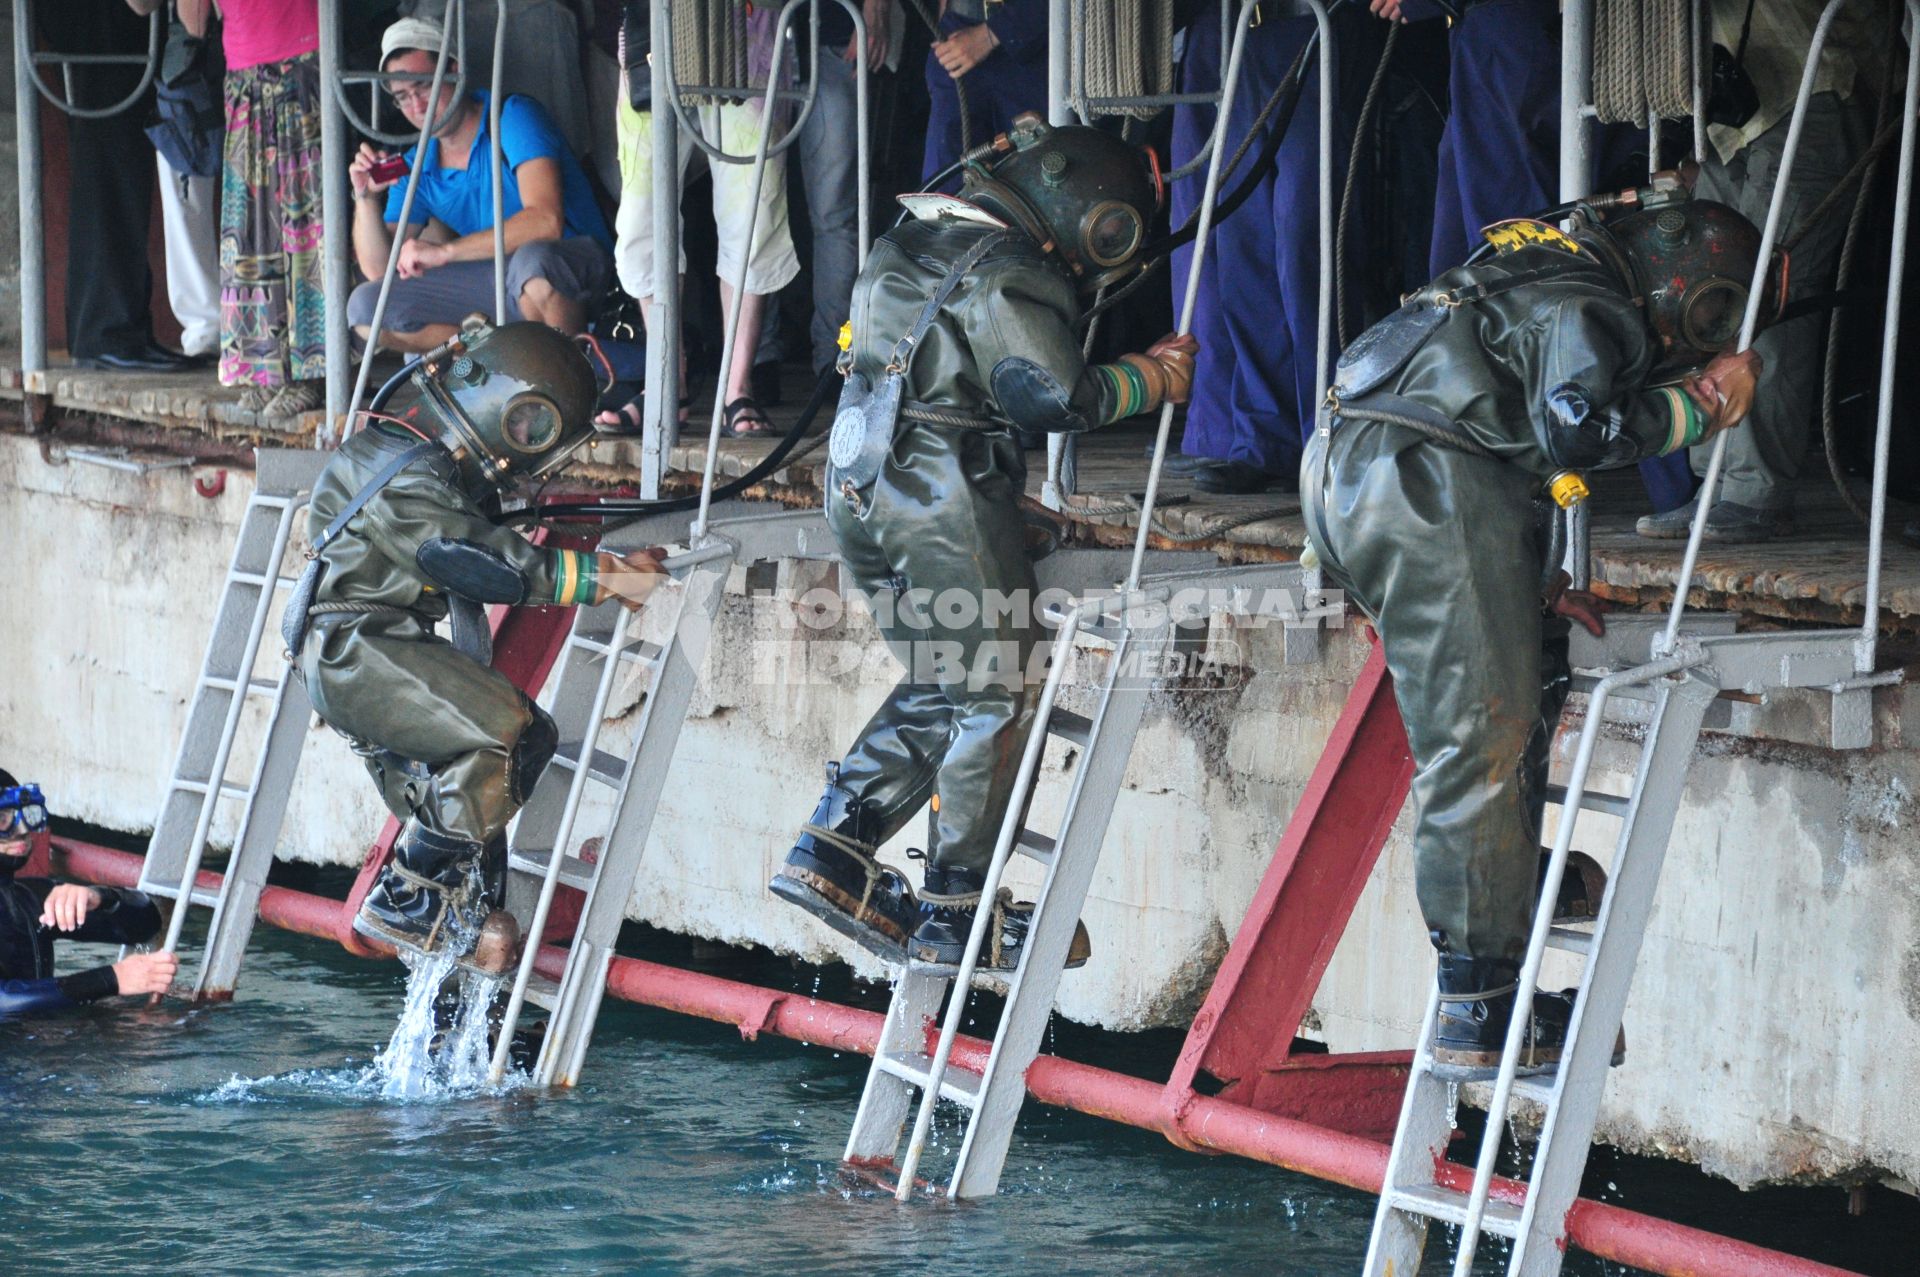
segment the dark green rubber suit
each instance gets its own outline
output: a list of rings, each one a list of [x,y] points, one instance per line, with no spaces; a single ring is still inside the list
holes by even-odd
[[[1621,466],[1688,446],[1706,429],[1700,408],[1678,387],[1648,388],[1666,354],[1637,299],[1634,271],[1601,244],[1541,227],[1536,239],[1485,262],[1448,271],[1356,341],[1342,359],[1330,405],[1303,461],[1302,488],[1308,532],[1328,575],[1377,625],[1414,758],[1416,888],[1436,948],[1459,959],[1510,964],[1522,957],[1533,914],[1548,747],[1568,686],[1566,621],[1543,613],[1545,538],[1539,504],[1548,480],[1559,472]]]
[[[829,790],[773,889],[884,956],[896,958],[915,925],[917,903],[896,874],[875,865],[872,852],[932,800],[925,902],[972,909],[995,846],[1033,719],[1039,684],[1027,676],[1040,633],[1033,610],[1037,591],[1020,505],[1027,467],[1012,428],[1038,432],[1084,431],[1158,405],[1166,386],[1151,353],[1088,366],[1076,328],[1083,283],[1037,219],[1011,216],[1008,205],[1030,212],[1002,189],[991,214],[960,200],[908,201],[918,216],[880,238],[854,288],[849,350],[842,369],[877,382],[945,279],[959,280],[910,354],[903,391],[905,406],[876,479],[857,491],[837,466],[828,472],[827,515],[854,583],[867,597],[905,673],[829,777]],[[1069,148],[1066,138],[1093,130],[1035,127],[1032,163],[1084,172],[1089,152]],[[1140,183],[1125,190],[1151,214],[1152,195],[1137,151],[1115,156],[1116,170]],[[1084,202],[1096,211],[1119,203],[1093,193]],[[955,270],[974,250],[982,250],[963,275]],[[1095,134],[1090,145],[1126,149]],[[1135,224],[1126,254],[1139,243]]]
[[[558,737],[552,719],[491,665],[483,605],[570,604],[594,601],[595,555],[540,547],[489,519],[482,508],[518,477],[553,472],[591,431],[594,382],[584,357],[564,337],[540,324],[514,324],[495,329],[471,322],[454,346],[431,355],[386,411],[414,431],[376,419],[344,443],[314,486],[308,524],[316,544],[357,497],[365,500],[318,556],[324,565],[297,664],[318,715],[353,744],[402,828],[389,869],[368,895],[354,926],[368,935],[421,951],[471,947],[504,882],[505,829],[553,754]],[[453,614],[453,642],[436,632]],[[404,457],[404,464],[382,483],[379,476]]]

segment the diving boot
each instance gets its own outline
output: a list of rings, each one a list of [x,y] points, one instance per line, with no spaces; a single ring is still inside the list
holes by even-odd
[[[1605,894],[1608,879],[1604,869],[1587,854],[1570,850],[1557,894],[1553,922],[1556,926],[1597,922],[1600,906]],[[1535,894],[1544,883],[1551,855],[1551,849],[1542,848]]]
[[[472,949],[489,907],[484,898],[480,870],[483,847],[479,843],[430,830],[410,820],[395,846],[392,859],[364,900],[353,922],[354,930],[372,938],[429,956],[447,949],[463,955]]]
[[[907,938],[918,921],[920,907],[907,880],[898,871],[877,863],[877,825],[869,808],[840,785],[838,763],[827,767],[827,786],[812,817],[787,856],[785,866],[769,885],[772,894],[800,907],[887,962],[905,962]]]
[[[505,909],[508,852],[506,834],[500,833],[487,843],[480,859],[480,881],[485,911],[471,953],[462,964],[484,975],[499,975],[517,967],[522,955],[522,939],[517,919]]]
[[[1515,1004],[1519,963],[1503,959],[1482,960],[1441,952],[1438,961],[1439,1002],[1433,1049],[1436,1074],[1449,1081],[1484,1081],[1497,1076]],[[1516,1077],[1546,1074],[1557,1070],[1566,1042],[1577,990],[1570,989],[1555,993],[1536,990]],[[1624,1031],[1617,1036],[1611,1064],[1618,1066],[1625,1058]]]
[[[921,895],[922,917],[908,948],[914,961],[953,966],[961,964],[981,900],[985,875],[978,871],[929,865]],[[1010,890],[1003,888],[990,906],[993,915],[976,969],[1010,973],[1018,968],[1031,927],[1035,906],[1030,902],[1014,902]],[[1077,921],[1065,966],[1070,969],[1084,966],[1091,954],[1090,939],[1084,924]]]

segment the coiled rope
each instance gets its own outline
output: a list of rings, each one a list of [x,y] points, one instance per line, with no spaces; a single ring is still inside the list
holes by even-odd
[[[1081,38],[1072,41],[1068,104],[1083,121],[1099,115],[1149,119],[1165,108],[1159,105],[1103,106],[1099,100],[1171,94],[1175,84],[1173,52],[1174,17],[1172,0],[1139,0],[1134,4],[1117,4],[1110,0],[1074,0],[1072,20]]]
[[[749,100],[744,87],[751,83],[748,18],[750,5],[742,0],[682,0],[671,8],[674,71],[680,85],[710,88],[744,86],[740,95],[680,92],[681,104],[691,107],[724,103],[735,104]]]
[[[1604,122],[1646,125],[1651,118],[1678,118],[1692,115],[1694,74],[1693,45],[1689,30],[1689,0],[1598,0],[1595,7],[1592,84],[1597,118]]]

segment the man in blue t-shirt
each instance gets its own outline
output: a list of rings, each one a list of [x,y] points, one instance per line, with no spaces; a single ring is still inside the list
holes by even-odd
[[[429,141],[381,327],[383,347],[411,352],[429,351],[453,337],[461,320],[477,310],[501,322],[536,319],[572,336],[582,331],[610,279],[612,239],[584,173],[542,105],[527,96],[509,96],[501,107],[507,315],[494,317],[493,218],[488,95],[477,91],[456,100],[452,90],[457,64],[450,58],[438,99],[432,102],[431,77],[443,34],[440,25],[411,17],[389,26],[382,39],[382,71],[422,77],[396,83],[391,96],[416,130],[432,115],[443,122]],[[395,158],[364,143],[349,169],[354,197],[353,246],[358,265],[368,279],[349,298],[349,321],[364,339],[370,335],[381,280],[400,221],[409,178],[377,176],[378,167]],[[402,156],[410,173],[416,147]]]

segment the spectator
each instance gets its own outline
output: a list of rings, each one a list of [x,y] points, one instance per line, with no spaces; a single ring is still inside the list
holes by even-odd
[[[409,123],[418,130],[430,117],[446,119],[429,141],[379,339],[385,346],[417,353],[450,340],[467,314],[494,312],[493,214],[488,93],[474,89],[456,103],[451,82],[458,65],[450,55],[440,96],[430,103],[432,74],[444,34],[440,25],[405,18],[389,27],[382,39],[382,71],[426,77],[421,83],[401,82],[390,91]],[[569,335],[579,335],[608,285],[611,240],[583,170],[538,102],[516,94],[503,101],[500,118],[507,309],[502,322],[533,319]],[[363,338],[369,336],[378,294],[405,200],[408,178],[378,179],[371,170],[389,155],[363,143],[349,170],[354,196],[353,246],[359,266],[368,279],[349,297],[348,318]],[[411,167],[417,146],[400,157]]]
[[[817,376],[836,361],[838,333],[849,317],[852,288],[859,261],[858,225],[857,62],[853,20],[839,4],[828,2],[819,9],[821,50],[814,106],[802,127],[795,146],[813,238],[812,273],[813,311],[810,332],[812,366]],[[862,0],[862,13],[867,35],[867,62],[870,73],[879,71],[887,62],[900,0]],[[778,298],[762,327],[760,362],[765,366],[771,353],[763,348],[777,344]]]
[[[115,115],[94,119],[66,116],[70,163],[68,246],[66,286],[66,346],[80,367],[155,372],[183,369],[184,357],[155,343],[150,318],[152,278],[147,251],[155,154],[142,129],[145,106],[140,101]],[[144,55],[148,47],[148,25],[119,4],[92,2],[34,5],[32,12],[51,51],[74,55]],[[140,82],[137,66],[82,66],[71,68],[73,102],[81,108],[100,109],[121,102]]]
[[[55,935],[82,941],[137,945],[153,938],[160,926],[159,910],[143,892],[15,877],[27,864],[37,844],[43,851],[47,821],[44,800],[38,785],[19,785],[12,775],[0,770],[0,1018],[66,1008],[110,996],[161,993],[169,987],[179,964],[172,952],[132,955],[115,963],[64,976],[53,976]]]
[[[1169,470],[1192,474],[1195,487],[1211,493],[1242,494],[1294,489],[1302,449],[1314,423],[1320,260],[1319,247],[1318,52],[1309,61],[1291,123],[1278,147],[1274,171],[1261,177],[1247,204],[1215,225],[1205,258],[1191,330],[1199,340],[1198,365],[1181,445],[1184,456],[1167,459]],[[1271,14],[1246,34],[1240,80],[1220,144],[1231,157],[1316,27],[1314,17]],[[1350,71],[1370,72],[1374,62],[1359,51],[1377,43],[1370,18],[1361,25],[1336,19],[1335,56],[1334,190],[1339,190],[1352,143]],[[1211,16],[1190,23],[1180,82],[1185,94],[1218,90],[1223,60],[1220,23]],[[1213,128],[1213,106],[1176,106],[1171,164],[1184,165],[1200,152]],[[1172,183],[1171,222],[1180,227],[1196,212],[1204,186],[1204,170]],[[1175,254],[1170,278],[1177,307],[1187,286],[1189,247]]]
[[[1765,366],[1746,430],[1727,436],[1724,468],[1703,535],[1710,541],[1760,542],[1794,531],[1793,481],[1799,474],[1813,416],[1822,317],[1809,315],[1763,332],[1753,343]],[[1818,67],[1778,231],[1781,241],[1792,242],[1791,281],[1796,296],[1814,295],[1829,288],[1847,219],[1839,214],[1809,226],[1805,219],[1847,171],[1863,145],[1867,124],[1862,100],[1884,56],[1884,6],[1842,6]],[[1713,125],[1695,194],[1733,206],[1758,225],[1765,221],[1813,31],[1823,6],[1815,0],[1786,0],[1749,6],[1748,0],[1713,0],[1713,41],[1730,50],[1744,47],[1743,65],[1758,95],[1759,107],[1742,125]],[[1640,518],[1636,531],[1656,540],[1688,537],[1698,502]],[[1693,474],[1704,475],[1712,450],[1704,444],[1689,451]]]
[[[221,0],[222,41],[227,67],[224,83],[226,126],[221,185],[219,254],[221,313],[219,376],[222,385],[246,387],[240,403],[283,425],[323,404],[325,287],[322,257],[321,127],[317,0]],[[210,0],[178,0],[183,22],[203,12]]]
[[[945,0],[926,66],[930,111],[922,177],[924,182],[959,159],[964,149],[960,84],[967,100],[964,117],[972,145],[977,146],[1006,131],[1014,116],[1029,110],[1046,111],[1047,5],[1040,0]],[[908,0],[925,17],[930,0]],[[947,184],[948,190],[958,186],[957,177]]]
[[[752,373],[767,297],[785,287],[800,272],[788,220],[784,154],[768,156],[755,208],[751,164],[711,164],[718,249],[717,272],[726,323],[738,305],[739,317],[731,365],[721,373],[725,384],[723,427],[727,437],[759,438],[772,434],[772,426],[752,393]],[[655,325],[656,266],[653,241],[653,119],[649,85],[635,47],[646,38],[648,5],[628,0],[621,28],[622,97],[617,107],[618,147],[623,186],[617,220],[616,262],[622,289],[640,301],[649,333]],[[772,120],[762,119],[763,97],[736,104],[713,104],[691,109],[692,121],[707,141],[737,156],[755,152],[764,128],[779,128],[784,111],[776,106]],[[748,16],[749,74],[761,86],[771,72],[775,15],[762,5]],[[641,401],[636,398],[615,411],[599,414],[595,423],[614,432],[632,432],[641,425]],[[684,126],[679,132],[678,164],[684,175],[696,145]],[[746,268],[743,296],[734,297],[743,262]],[[683,251],[677,267],[683,276],[686,264]],[[684,384],[684,357],[678,374]]]
[[[177,15],[171,23],[157,80],[156,120],[146,131],[158,153],[168,299],[172,312],[182,328],[181,345],[190,367],[212,364],[219,351],[220,315],[219,264],[220,154],[224,138],[224,115],[221,86],[224,71],[215,16],[202,7],[190,24]],[[128,0],[137,12],[149,0]]]

